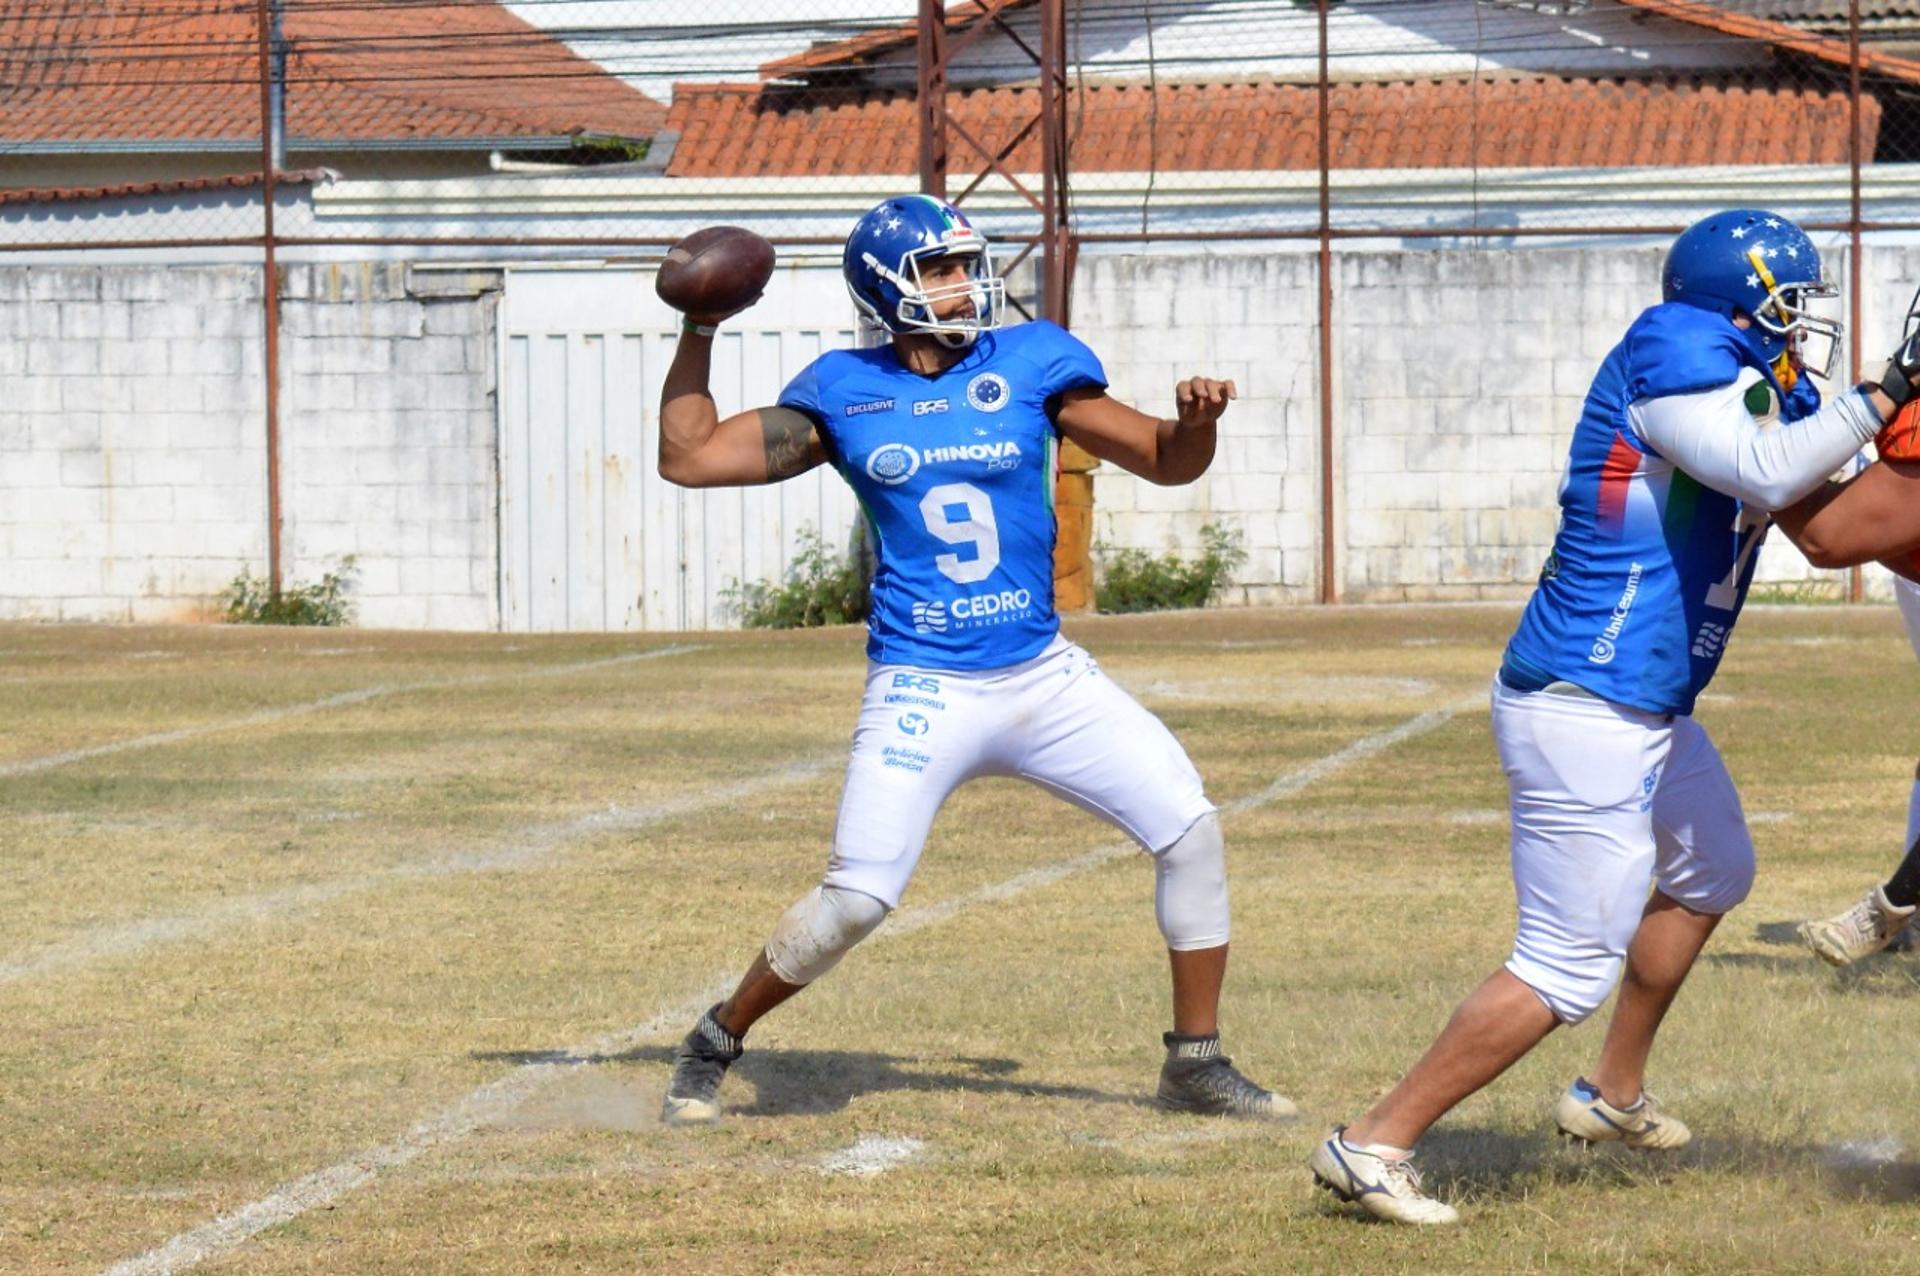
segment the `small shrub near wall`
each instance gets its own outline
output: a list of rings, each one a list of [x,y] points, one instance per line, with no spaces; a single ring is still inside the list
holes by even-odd
[[[352,623],[353,605],[349,595],[355,570],[354,556],[344,557],[338,570],[326,573],[313,585],[285,587],[277,598],[272,595],[269,579],[252,577],[249,569],[244,567],[219,598],[223,617],[228,623],[318,626],[340,626]]]
[[[1202,553],[1191,560],[1172,551],[1155,557],[1140,549],[1096,549],[1101,571],[1095,600],[1098,610],[1109,614],[1202,607],[1217,599],[1230,583],[1234,572],[1248,561],[1240,533],[1211,523],[1201,527]]]
[[[851,552],[844,558],[830,548],[816,530],[807,527],[797,534],[799,549],[784,581],[732,582],[721,591],[722,599],[746,628],[797,628],[856,623],[867,619],[869,604],[870,569],[864,549],[864,528],[856,525]]]

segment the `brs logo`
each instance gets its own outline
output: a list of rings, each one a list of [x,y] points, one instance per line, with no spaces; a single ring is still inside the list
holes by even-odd
[[[903,689],[937,695],[940,691],[940,683],[936,677],[906,673],[896,673],[893,678],[892,685],[894,689]]]
[[[915,417],[949,412],[950,407],[949,398],[941,398],[913,402],[912,413]]]

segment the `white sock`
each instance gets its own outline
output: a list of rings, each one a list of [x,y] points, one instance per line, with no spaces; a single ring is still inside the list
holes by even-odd
[[[1340,1142],[1350,1149],[1394,1161],[1409,1159],[1411,1149],[1379,1143],[1361,1145],[1348,1142],[1343,1133],[1340,1137]]]

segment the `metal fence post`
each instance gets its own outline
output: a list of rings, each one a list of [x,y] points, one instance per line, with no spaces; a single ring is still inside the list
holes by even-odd
[[[276,193],[275,138],[277,122],[274,111],[272,28],[272,0],[256,0],[260,74],[263,216],[264,393],[269,576],[270,595],[278,602],[283,588],[281,531],[282,523],[279,463],[279,306],[274,217]]]

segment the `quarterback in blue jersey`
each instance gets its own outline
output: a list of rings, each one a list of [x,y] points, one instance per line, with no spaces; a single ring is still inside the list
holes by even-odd
[[[1411,1223],[1454,1223],[1456,1211],[1423,1193],[1408,1159],[1414,1143],[1446,1112],[1506,1070],[1558,1026],[1584,1021],[1619,984],[1618,1000],[1596,1064],[1559,1098],[1554,1119],[1568,1138],[1658,1150],[1684,1146],[1691,1133],[1644,1094],[1642,1080],[1656,1030],[1717,921],[1748,894],[1755,862],[1738,795],[1713,743],[1690,714],[1726,650],[1774,512],[1807,499],[1909,399],[1920,361],[1897,357],[1885,385],[1859,385],[1822,406],[1805,368],[1817,342],[1830,372],[1841,327],[1809,310],[1810,300],[1828,294],[1815,246],[1791,220],[1761,210],[1733,209],[1706,218],[1677,237],[1663,267],[1663,302],[1642,313],[1599,368],[1575,428],[1560,492],[1561,524],[1538,586],[1506,651],[1492,690],[1493,732],[1510,788],[1511,852],[1519,918],[1512,956],[1460,1005],[1426,1055],[1386,1097],[1314,1149],[1310,1164],[1320,1183],[1382,1218]]]
[[[842,266],[856,307],[891,339],[883,347],[828,352],[794,378],[774,405],[720,420],[708,389],[711,330],[725,315],[691,315],[662,391],[659,472],[686,487],[772,483],[829,463],[859,495],[875,544],[866,686],[825,878],[783,915],[732,995],[704,1014],[677,1051],[662,1118],[677,1125],[718,1119],[720,1082],[757,1019],[829,970],[899,904],[937,811],[956,786],[982,774],[1023,777],[1115,824],[1154,858],[1156,917],[1171,954],[1174,1015],[1156,1097],[1171,1110],[1254,1116],[1291,1116],[1292,1104],[1246,1079],[1220,1051],[1216,1010],[1229,947],[1224,853],[1217,815],[1186,753],[1162,723],[1104,677],[1091,656],[1061,636],[1052,596],[1054,450],[1060,437],[1155,483],[1188,483],[1207,470],[1215,450],[1216,424],[1236,390],[1231,382],[1195,378],[1178,383],[1174,418],[1149,417],[1108,397],[1103,366],[1086,346],[1051,322],[1001,327],[1004,292],[985,239],[954,206],[921,194],[887,200],[863,217],[848,237]]]

